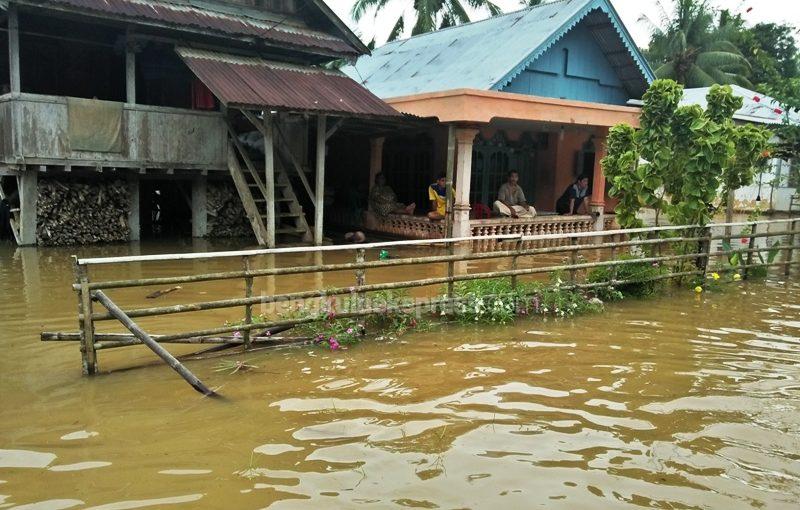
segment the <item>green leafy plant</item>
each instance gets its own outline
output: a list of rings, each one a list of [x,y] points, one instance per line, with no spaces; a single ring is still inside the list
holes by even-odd
[[[669,269],[657,262],[631,262],[612,267],[608,266],[600,267],[591,270],[587,276],[587,283],[603,283],[615,281],[624,282],[610,287],[598,287],[595,292],[598,298],[605,300],[620,299],[624,297],[635,297],[640,298],[650,296],[662,290],[665,286],[664,279],[657,279],[662,275],[669,273]],[[639,257],[629,255],[622,255],[615,260],[634,261]]]

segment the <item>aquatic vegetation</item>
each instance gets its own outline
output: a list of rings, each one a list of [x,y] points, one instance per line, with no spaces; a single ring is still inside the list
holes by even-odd
[[[249,361],[239,360],[224,360],[215,365],[214,370],[216,372],[226,372],[230,375],[240,372],[247,371],[260,368],[258,366],[252,365]]]
[[[565,288],[561,273],[554,273],[550,284],[532,283],[518,283],[515,287],[510,278],[500,278],[460,282],[455,287],[455,296],[458,301],[453,307],[453,316],[461,322],[470,323],[476,322],[506,324],[521,316],[540,315],[544,316],[569,317],[584,313],[602,310],[602,302],[570,288]]]
[[[587,283],[625,282],[611,286],[595,288],[594,292],[597,297],[605,301],[617,300],[626,297],[633,297],[640,298],[650,296],[662,290],[665,286],[665,279],[656,279],[669,273],[669,268],[656,262],[633,262],[611,267],[599,267],[590,271],[587,276]],[[635,260],[639,258],[632,255],[621,255],[615,260]]]

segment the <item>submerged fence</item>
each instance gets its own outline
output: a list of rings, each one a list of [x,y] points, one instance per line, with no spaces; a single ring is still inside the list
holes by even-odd
[[[786,219],[694,226],[670,226],[564,234],[521,236],[512,235],[405,241],[313,247],[298,247],[219,252],[74,259],[75,281],[73,285],[78,301],[79,332],[43,332],[41,341],[79,341],[84,374],[94,374],[97,370],[97,354],[100,350],[146,344],[180,373],[177,363],[158,343],[242,345],[246,349],[257,344],[276,343],[273,338],[255,334],[260,331],[279,331],[293,326],[318,321],[319,317],[271,318],[265,322],[254,320],[253,307],[264,304],[343,296],[355,297],[360,306],[337,316],[342,318],[364,316],[386,311],[367,306],[366,294],[374,292],[438,286],[444,289],[432,302],[439,306],[452,306],[460,300],[453,290],[457,282],[496,278],[509,278],[515,287],[520,277],[562,271],[566,276],[563,289],[586,290],[629,283],[633,280],[617,279],[615,270],[627,264],[654,263],[669,265],[670,272],[653,276],[650,280],[704,276],[714,262],[738,256],[741,262],[734,266],[720,266],[717,271],[740,271],[745,279],[754,268],[781,267],[787,276],[794,265],[793,256],[800,233],[800,219]],[[244,296],[174,305],[121,309],[104,293],[109,290],[140,287],[190,284],[238,279],[244,282]],[[90,276],[91,266],[115,264],[123,274],[131,264],[165,261],[207,261],[219,259],[241,259],[242,270],[135,279],[97,280]],[[242,308],[244,320],[240,324],[150,336],[135,324],[134,318],[154,317],[232,308]],[[253,282],[259,278],[342,271],[353,271],[353,285],[324,289],[314,288],[293,292],[254,295]],[[259,256],[305,253],[324,254],[328,252],[352,253],[353,262],[319,263],[303,266],[254,268],[253,263]],[[443,264],[447,273],[436,277],[402,280],[368,284],[368,270],[400,268],[424,264]],[[441,248],[445,254],[370,260],[366,256],[379,250],[421,246]],[[469,272],[463,265],[475,261],[505,261],[510,268],[496,271]],[[606,281],[590,283],[578,276],[583,271],[603,267],[611,268],[614,276]],[[94,327],[102,321],[119,321],[130,333],[98,333]],[[537,261],[537,256],[560,254],[565,256],[563,263],[529,267],[519,267]],[[757,239],[781,237],[780,245],[758,246]],[[740,248],[732,248],[728,242],[737,238],[745,241]],[[596,261],[582,261],[578,256],[592,252]],[[727,242],[721,250],[711,251],[714,241]],[[638,251],[636,258],[620,257],[622,252]],[[733,227],[743,227],[747,233],[730,233]],[[760,255],[768,252],[774,257],[764,261]],[[100,303],[104,309],[96,310],[95,303]],[[415,305],[405,304],[397,307],[409,308]]]

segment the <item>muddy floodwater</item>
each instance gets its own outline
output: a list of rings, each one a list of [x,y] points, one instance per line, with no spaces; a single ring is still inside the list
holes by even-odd
[[[560,320],[525,319],[506,327],[447,325],[389,340],[370,341],[335,354],[309,346],[226,358],[247,360],[258,369],[231,375],[214,371],[220,359],[188,361],[187,366],[211,387],[218,387],[225,399],[202,398],[141,346],[99,352],[100,376],[82,377],[77,343],[40,343],[41,330],[76,330],[76,297],[71,291],[70,249],[19,250],[0,244],[0,508],[117,510],[141,508],[277,509],[382,508],[636,508],[797,508],[800,492],[800,280],[773,275],[766,281],[730,284],[725,292],[697,294],[680,289],[658,298],[609,304],[605,313]],[[159,305],[243,295],[243,282],[191,285],[158,300]],[[241,267],[239,261],[173,266],[163,263],[135,268],[136,274],[116,274],[111,267],[97,270],[104,277],[152,276]],[[146,327],[171,331],[217,325],[238,313],[225,309],[204,315],[199,322],[190,315],[174,315],[146,323]],[[257,291],[288,291],[310,285],[319,289],[353,280],[351,275],[326,274],[323,279],[258,282]],[[209,246],[145,244],[139,247],[82,248],[81,256],[201,250]],[[146,289],[127,289],[110,295],[124,304],[140,301]],[[440,268],[403,269],[407,278],[441,275]],[[280,264],[313,263],[299,256],[276,261]],[[389,275],[368,275],[368,282],[387,280]],[[346,260],[333,254],[326,261]]]

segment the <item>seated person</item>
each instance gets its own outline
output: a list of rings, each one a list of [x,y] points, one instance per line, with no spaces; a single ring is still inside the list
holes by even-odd
[[[375,183],[369,194],[369,205],[370,209],[377,216],[381,218],[385,218],[391,213],[410,215],[413,214],[416,207],[415,203],[406,205],[398,201],[395,193],[390,186],[387,185],[385,177],[381,172],[375,175]]]
[[[447,193],[446,188],[446,178],[444,174],[440,174],[437,178],[437,181],[429,186],[428,193],[431,204],[431,210],[427,215],[430,220],[440,220],[445,218],[446,212]]]
[[[588,183],[588,176],[581,176],[565,190],[561,197],[556,201],[556,211],[562,215],[568,215],[579,214],[580,209],[583,208],[585,214],[590,214],[588,200],[589,196]]]
[[[536,215],[536,211],[532,206],[528,205],[522,188],[518,185],[519,175],[517,171],[509,172],[507,182],[501,185],[498,191],[498,197],[493,206],[494,212],[502,216],[509,216],[513,218],[518,218],[522,217],[531,218]]]

